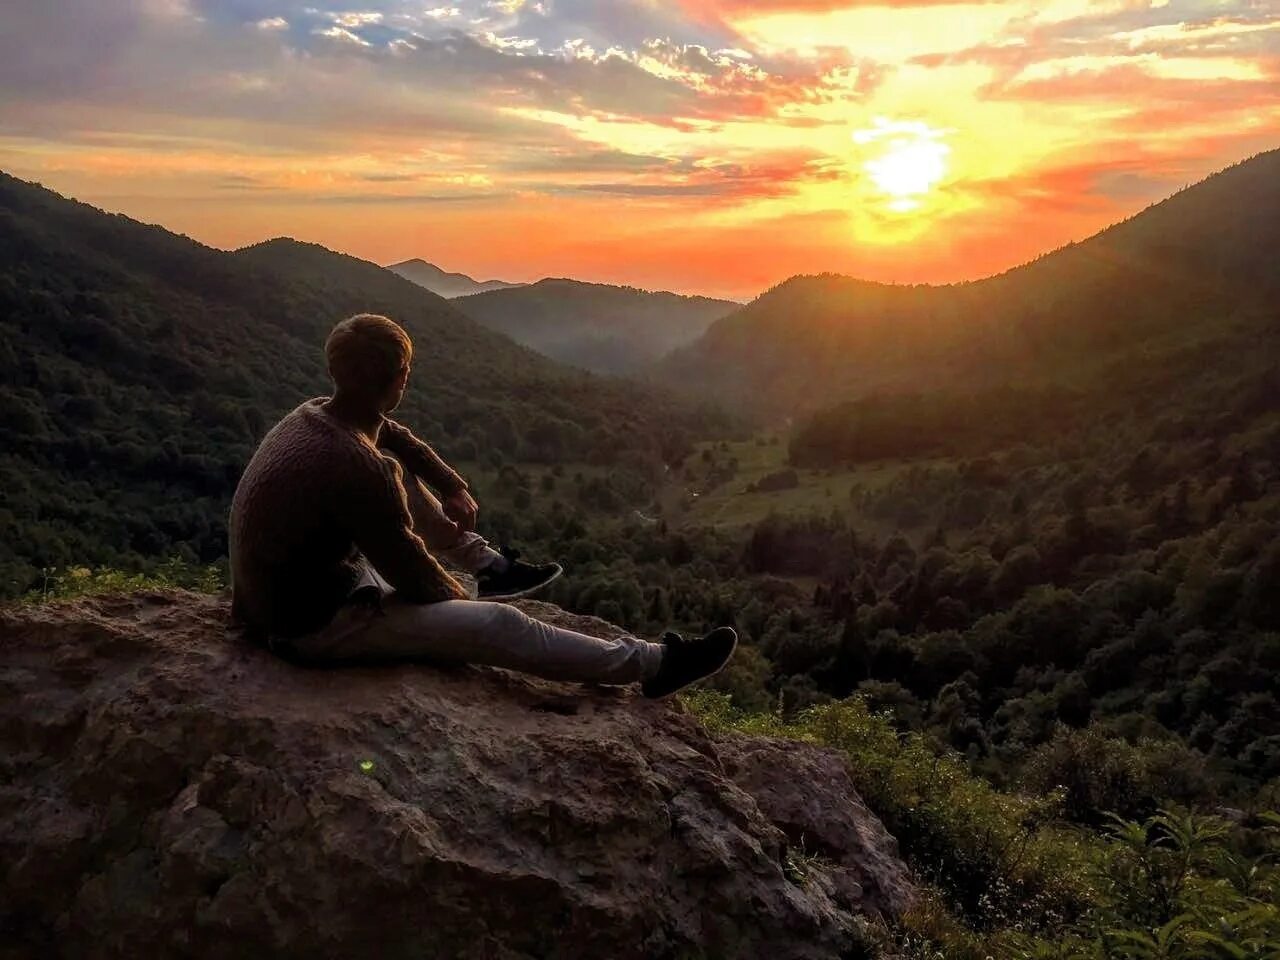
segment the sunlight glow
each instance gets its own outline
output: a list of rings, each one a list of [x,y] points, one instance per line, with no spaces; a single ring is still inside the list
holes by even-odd
[[[872,128],[855,131],[852,136],[855,143],[875,149],[875,155],[864,161],[861,166],[877,190],[888,198],[887,206],[892,212],[905,213],[920,209],[922,199],[941,181],[947,172],[951,147],[942,141],[948,131],[935,129],[920,121],[894,121],[877,117]]]
[[[563,275],[748,299],[793,274],[830,271],[890,282],[950,282],[996,273],[1125,218],[1166,192],[1276,144],[1280,123],[1280,0],[594,0],[441,0],[338,4],[188,0],[103,0],[80,4],[81,30],[69,31],[56,3],[27,3],[22,28],[0,32],[19,55],[4,59],[6,97],[0,96],[0,169],[229,249],[285,233],[379,262],[434,255],[472,271],[515,279]],[[30,47],[94,69],[54,70]],[[102,60],[99,36],[112,37],[111,56]]]

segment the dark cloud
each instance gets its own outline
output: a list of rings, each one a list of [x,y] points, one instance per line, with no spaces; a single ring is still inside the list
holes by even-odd
[[[520,105],[577,112],[589,110],[647,118],[665,118],[696,109],[696,95],[681,84],[652,75],[620,56],[596,59],[563,57],[542,53],[509,53],[459,31],[440,39],[415,41],[415,47],[400,54],[369,53],[369,57],[377,57],[388,74],[408,82],[431,83],[432,89],[471,94],[481,89],[508,106]]]
[[[582,38],[602,52],[612,46],[634,48],[653,38],[678,37],[715,48],[733,46],[738,42],[736,35],[730,28],[717,24],[701,24],[693,22],[679,3],[655,3],[650,0],[551,0],[543,5],[526,2],[511,21],[512,32],[537,38],[546,46],[556,46],[567,38]],[[550,15],[542,13],[538,9],[550,10]]]
[[[6,0],[0,37],[0,89],[5,100],[35,93],[48,96],[76,96],[96,84],[113,84],[115,62],[126,53],[146,29],[148,18],[141,2],[99,2],[95,0],[67,0],[52,5],[45,0]]]
[[[0,38],[0,122],[32,135],[63,136],[85,129],[86,114],[98,110],[96,127],[118,122],[140,132],[206,124],[268,126],[280,131],[275,143],[310,149],[354,131],[382,136],[410,135],[500,141],[508,147],[569,140],[568,135],[502,112],[501,107],[522,106],[581,115],[594,113],[680,127],[693,118],[715,120],[765,115],[815,81],[814,75],[778,76],[713,53],[705,46],[650,40],[618,51],[517,46],[488,30],[472,34],[427,16],[395,13],[401,6],[373,5],[382,22],[360,17],[360,5],[318,7],[261,0],[66,0],[54,6],[37,0],[15,0]],[[557,3],[555,9],[561,44],[583,23],[600,19],[586,4]],[[656,30],[651,4],[622,4],[621,26]],[[673,67],[679,76],[659,76],[635,62],[642,55]],[[525,10],[512,17],[514,24],[551,19]],[[287,29],[259,29],[258,22],[287,20]],[[668,29],[679,25],[671,14],[658,17]],[[319,35],[326,28],[344,32],[334,39]],[[347,34],[368,44],[343,41]]]
[[[566,139],[543,125],[489,110],[483,100],[492,90],[478,61],[492,56],[474,43],[457,44],[458,55],[412,62],[388,49],[300,49],[274,31],[257,30],[251,23],[209,22],[189,13],[153,11],[144,2],[70,0],[54,14],[44,5],[22,0],[17,23],[27,35],[0,32],[0,125],[28,136],[73,137],[91,129],[125,131],[135,134],[189,132],[242,144],[256,151],[333,149],[341,147],[353,133],[389,137],[419,134],[433,141],[468,140],[545,143]],[[515,83],[515,75],[495,72],[498,84]],[[67,64],[65,69],[49,70],[49,62]]]

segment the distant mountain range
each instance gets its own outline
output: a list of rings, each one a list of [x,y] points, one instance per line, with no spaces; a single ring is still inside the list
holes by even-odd
[[[387,269],[447,299],[514,287],[521,285],[498,280],[478,281],[465,274],[448,272],[422,259],[412,259],[390,265]]]
[[[225,521],[230,494],[258,439],[280,416],[302,400],[330,391],[321,344],[334,321],[358,311],[384,312],[403,324],[416,343],[414,375],[398,417],[456,460],[575,461],[645,463],[656,473],[714,427],[707,412],[640,385],[601,378],[558,364],[473,321],[444,299],[372,263],[281,237],[230,254],[119,215],[112,215],[0,173],[0,569],[0,596],[28,590],[41,568],[128,562],[139,557],[172,556],[208,562],[226,555]]]
[[[1206,361],[1228,363],[1274,349],[1280,278],[1275,251],[1280,249],[1280,151],[1270,151],[1233,166],[1096,235],[990,279],[944,286],[888,285],[836,275],[794,277],[712,324],[698,340],[661,362],[658,375],[671,384],[774,419],[802,415],[838,402],[872,395],[974,390],[1020,383],[1104,389],[1118,378],[1133,378],[1170,351],[1186,350]],[[1257,340],[1258,329],[1239,325],[1248,317],[1270,319],[1265,340]]]
[[[736,302],[550,277],[528,285],[486,292],[456,299],[454,305],[480,323],[557,360],[597,372],[622,375],[635,373],[674,349],[694,341],[713,322],[741,306]]]

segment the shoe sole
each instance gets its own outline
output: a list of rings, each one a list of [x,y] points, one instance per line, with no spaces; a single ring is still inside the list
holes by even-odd
[[[477,599],[484,601],[502,601],[521,598],[531,595],[543,589],[562,575],[564,569],[557,564],[555,572],[544,580],[534,585],[519,591],[497,594],[477,594]]]

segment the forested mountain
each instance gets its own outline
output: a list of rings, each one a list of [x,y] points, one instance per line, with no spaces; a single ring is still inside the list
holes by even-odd
[[[489,291],[517,287],[521,285],[499,280],[479,281],[465,274],[448,272],[424,260],[415,258],[387,266],[387,269],[445,298],[454,298]]]
[[[632,373],[678,347],[693,341],[714,321],[738,307],[736,302],[571,280],[547,278],[534,284],[462,297],[455,304],[479,322],[557,360],[599,372],[623,374]]]
[[[1151,352],[1233,336],[1233,322],[1259,311],[1273,315],[1280,292],[1280,272],[1274,269],[1274,250],[1280,247],[1280,151],[1268,152],[1223,171],[1090,238],[995,277],[949,286],[895,286],[832,275],[795,277],[713,325],[700,340],[666,360],[660,371],[672,384],[695,386],[771,417],[805,412],[858,396],[929,389],[962,392],[1014,384],[1088,386],[1097,374],[1144,361]]]
[[[1275,696],[1280,646],[1280,366],[1273,323],[1256,327],[1231,350],[1204,347],[1153,354],[1135,376],[1122,367],[1093,392],[999,390],[965,397],[934,395],[869,398],[830,408],[800,425],[789,441],[792,466],[852,471],[870,459],[895,464],[893,479],[875,488],[853,481],[849,501],[896,532],[876,539],[845,523],[763,524],[749,549],[758,569],[775,568],[777,556],[841,557],[807,570],[825,576],[814,601],[843,627],[815,644],[779,637],[773,655],[780,672],[802,674],[836,697],[857,690],[916,726],[924,726],[993,772],[1032,752],[1027,772],[1043,790],[1079,777],[1074,803],[1118,811],[1127,801],[1070,766],[1102,767],[1107,747],[1067,730],[1092,726],[1092,735],[1152,740],[1169,752],[1163,781],[1153,788],[1166,799],[1205,796],[1222,770],[1253,784],[1280,779],[1280,705]]]
[[[364,310],[386,312],[407,327],[417,346],[414,377],[399,416],[450,456],[619,463],[656,473],[710,423],[704,414],[655,392],[562,367],[473,322],[439,297],[375,265],[289,240],[276,240],[229,254],[180,236],[75,202],[33,185],[0,174],[0,488],[0,592],[27,590],[45,565],[130,563],[132,559],[175,554],[209,562],[225,554],[225,519],[230,493],[257,440],[276,419],[303,399],[328,391],[321,344],[333,322]]]

